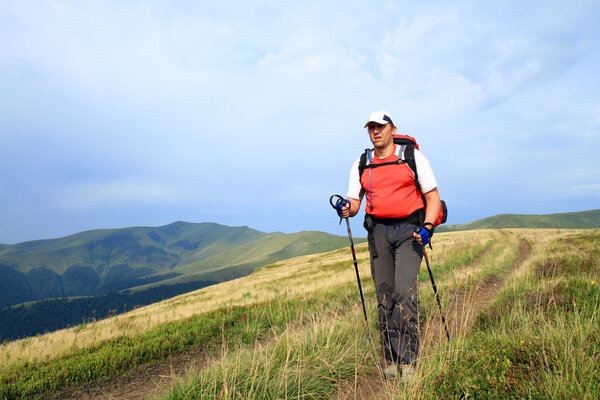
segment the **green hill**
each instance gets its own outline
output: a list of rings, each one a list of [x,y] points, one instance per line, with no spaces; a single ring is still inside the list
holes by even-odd
[[[92,230],[56,239],[35,241],[0,246],[0,307],[13,304],[37,300],[78,296],[93,296],[126,289],[154,287],[165,284],[178,284],[194,282],[218,282],[246,275],[259,267],[275,261],[301,255],[337,249],[347,244],[347,238],[319,232],[303,232],[291,234],[261,232],[247,227],[232,227],[211,223],[198,223],[176,222],[162,227],[136,227],[117,229]]]
[[[466,230],[483,229],[525,228],[547,228],[570,229],[589,229],[600,228],[600,209],[596,210],[540,215],[508,214],[501,214],[489,217],[464,224],[443,226],[437,228],[437,232],[445,232]]]
[[[241,244],[266,236],[268,234],[245,227],[229,227],[212,223],[198,223],[177,222],[161,227],[137,227],[117,229],[92,230],[57,239],[26,242],[0,248],[0,264],[6,264],[25,273],[32,269],[43,266],[62,275],[71,265],[91,266],[102,276],[114,265],[125,264],[133,268],[150,266],[157,272],[200,260],[228,250]]]

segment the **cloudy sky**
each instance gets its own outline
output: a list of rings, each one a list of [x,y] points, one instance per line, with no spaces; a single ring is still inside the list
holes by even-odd
[[[327,201],[332,193],[346,194],[350,165],[370,143],[363,126],[370,112],[384,108],[392,113],[400,131],[417,137],[436,174],[440,191],[450,210],[449,224],[463,223],[501,213],[539,214],[600,209],[600,7],[598,1],[312,1],[18,1],[0,0],[0,244],[59,237],[88,229],[163,225],[177,220],[249,226],[264,232],[314,230],[345,234]],[[352,220],[355,235],[363,235],[362,220]]]

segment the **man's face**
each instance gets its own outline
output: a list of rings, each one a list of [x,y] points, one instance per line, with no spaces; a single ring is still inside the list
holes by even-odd
[[[397,129],[390,124],[381,124],[374,122],[370,122],[367,126],[368,133],[371,140],[375,148],[384,148],[392,144],[393,144],[393,136],[396,130]]]

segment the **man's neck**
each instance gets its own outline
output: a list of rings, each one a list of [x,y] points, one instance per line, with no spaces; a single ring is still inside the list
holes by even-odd
[[[377,158],[382,159],[387,157],[394,153],[395,149],[395,145],[393,142],[392,144],[387,146],[383,148],[374,148],[374,151]]]

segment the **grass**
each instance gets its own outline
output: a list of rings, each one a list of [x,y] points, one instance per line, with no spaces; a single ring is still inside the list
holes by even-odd
[[[373,343],[368,341],[365,335],[357,334],[356,324],[361,323],[352,316],[328,313],[321,316],[311,323],[311,327],[298,333],[287,331],[263,348],[248,350],[226,349],[222,358],[210,368],[191,378],[187,382],[177,385],[166,398],[171,399],[254,399],[321,398],[328,393],[335,392],[338,382],[354,379],[357,375],[368,374],[372,369],[374,349]]]
[[[350,288],[346,286],[320,294],[287,299],[283,295],[271,301],[244,306],[224,307],[203,315],[193,317],[180,321],[162,324],[133,336],[125,335],[92,346],[76,349],[70,353],[47,362],[35,363],[24,362],[3,373],[0,382],[0,398],[33,398],[42,393],[54,391],[67,386],[75,387],[94,380],[118,375],[144,363],[164,360],[173,355],[181,354],[191,347],[201,347],[215,353],[224,346],[247,345],[268,334],[281,332],[289,323],[302,323],[307,318],[311,318],[312,314],[349,307],[354,301]]]
[[[513,276],[497,300],[479,316],[473,330],[454,342],[442,354],[432,350],[432,359],[426,361],[423,369],[434,370],[421,385],[419,396],[423,398],[484,398],[488,399],[555,398],[571,398],[596,399],[600,393],[600,386],[597,379],[600,356],[600,328],[599,320],[600,292],[598,288],[600,257],[598,250],[600,232],[560,234],[543,238],[534,249],[531,258]]]
[[[421,272],[420,287],[424,339],[415,382],[407,385],[381,380],[382,357],[379,343],[367,341],[350,248],[278,262],[242,279],[207,288],[107,320],[62,332],[3,344],[0,355],[0,398],[34,398],[87,384],[130,371],[143,364],[158,362],[200,347],[211,353],[214,361],[200,371],[188,375],[164,397],[170,399],[273,399],[292,398],[315,399],[360,398],[366,386],[378,392],[372,396],[383,399],[434,398],[599,398],[600,389],[597,378],[600,356],[599,292],[600,230],[488,230],[436,234],[429,256],[449,323],[455,323],[451,306],[465,292],[477,300],[478,288],[494,276],[503,284],[485,304],[471,304],[474,322],[453,333],[450,343],[430,330],[439,314],[425,267]],[[372,335],[377,332],[375,295],[370,277],[366,243],[356,246]]]

